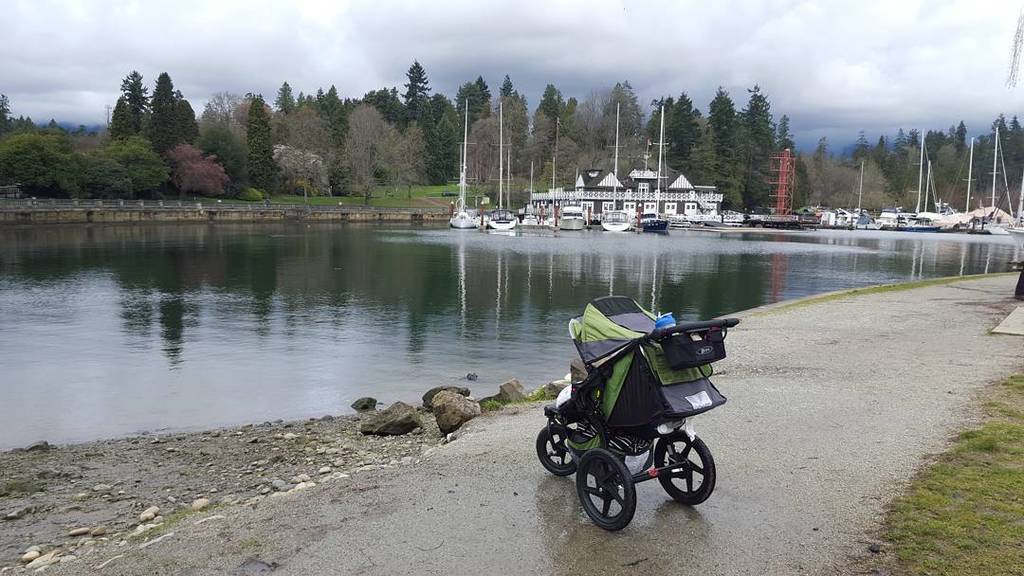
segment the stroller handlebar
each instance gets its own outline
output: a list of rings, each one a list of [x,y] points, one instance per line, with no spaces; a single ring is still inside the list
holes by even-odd
[[[673,326],[657,329],[647,335],[647,339],[651,341],[657,341],[670,336],[681,333],[703,331],[711,329],[716,329],[730,328],[735,326],[741,321],[736,318],[726,318],[714,320],[691,322],[679,322]]]

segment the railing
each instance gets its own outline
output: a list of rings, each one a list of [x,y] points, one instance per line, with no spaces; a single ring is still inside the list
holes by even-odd
[[[531,194],[531,201],[561,201],[565,200],[574,201],[585,200],[608,201],[655,201],[655,191],[621,191],[617,192],[607,191],[577,190],[556,190]],[[722,193],[688,191],[684,192],[662,191],[659,195],[660,201],[692,201],[706,203],[721,203],[724,197]]]
[[[178,211],[185,210],[208,211],[238,211],[245,212],[268,211],[292,211],[358,213],[395,213],[436,214],[447,213],[449,208],[439,207],[378,207],[359,205],[317,205],[270,203],[212,202],[201,202],[182,200],[73,199],[29,198],[20,199],[0,199],[0,211],[51,210],[78,210],[97,209],[120,210],[159,210]]]

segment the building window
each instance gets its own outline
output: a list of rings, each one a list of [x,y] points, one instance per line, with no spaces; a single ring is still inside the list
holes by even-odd
[[[697,203],[693,202],[686,202],[684,208],[685,214],[689,215],[693,215],[698,213]]]
[[[653,202],[645,202],[644,205],[644,211],[645,213],[650,212],[657,212],[657,203]]]
[[[581,207],[585,218],[589,218],[593,214],[594,202],[592,201],[581,201]]]
[[[636,203],[634,202],[624,202],[623,205],[623,210],[627,212],[628,213],[635,213],[636,209]]]
[[[602,212],[606,212],[613,211],[615,208],[615,202],[613,201],[604,201],[602,204]]]
[[[638,184],[638,192],[642,194],[650,192],[649,191],[649,183],[643,182]]]
[[[675,215],[677,212],[677,202],[666,202],[664,205],[664,210],[665,214],[670,215]]]

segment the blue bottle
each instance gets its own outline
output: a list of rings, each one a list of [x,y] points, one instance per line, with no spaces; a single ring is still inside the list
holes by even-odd
[[[667,327],[674,326],[676,323],[673,313],[669,312],[670,313],[663,314],[658,317],[655,322],[655,329],[659,329]]]

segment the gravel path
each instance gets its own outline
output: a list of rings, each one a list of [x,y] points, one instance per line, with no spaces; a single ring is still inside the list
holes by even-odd
[[[718,465],[718,487],[707,503],[691,509],[673,503],[654,481],[638,485],[638,513],[628,529],[612,535],[592,526],[580,509],[571,480],[551,477],[537,463],[532,442],[543,421],[539,406],[522,407],[477,419],[459,440],[430,452],[418,465],[359,473],[350,478],[249,506],[233,507],[186,517],[168,530],[174,534],[142,549],[139,542],[98,546],[73,562],[51,567],[56,574],[345,574],[839,574],[866,553],[882,507],[928,454],[942,449],[953,430],[970,420],[984,385],[1024,369],[1024,338],[987,333],[1013,308],[1013,278],[1002,276],[895,292],[861,295],[750,315],[729,336],[730,356],[714,379],[730,403],[697,419],[697,430],[711,448]]]

